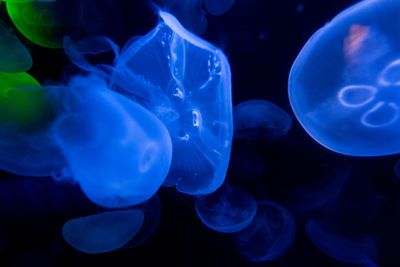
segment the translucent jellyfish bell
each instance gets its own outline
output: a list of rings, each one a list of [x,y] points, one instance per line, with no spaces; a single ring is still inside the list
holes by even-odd
[[[207,194],[215,191],[224,182],[230,156],[233,128],[232,124],[231,75],[229,64],[222,51],[183,28],[181,24],[170,14],[160,11],[161,22],[149,33],[123,49],[116,63],[111,80],[112,88],[136,100],[153,112],[167,127],[171,136],[173,147],[173,154],[171,166],[165,185],[171,186],[176,185],[177,190],[191,194]]]
[[[367,265],[373,262],[377,258],[378,254],[377,248],[373,239],[369,235],[356,233],[350,229],[336,225],[327,221],[317,220],[312,220],[306,224],[306,233],[308,237],[313,243],[316,246],[326,254],[335,259],[341,262],[353,264],[363,264]]]
[[[50,133],[50,125],[53,121],[57,112],[57,101],[54,96],[59,94],[58,88],[44,88],[31,76],[25,72],[15,73],[10,73],[0,72],[0,167],[2,169],[15,174],[27,176],[49,176],[53,173],[59,172],[65,165],[65,161],[60,150],[55,143]]]
[[[289,99],[294,112],[297,118],[306,131],[319,143],[329,149],[342,154],[357,156],[377,156],[391,154],[400,152],[400,96],[399,92],[400,78],[400,32],[397,26],[400,22],[398,11],[400,7],[400,1],[395,1],[366,0],[348,8],[319,30],[309,39],[294,62],[289,77]]]
[[[5,72],[10,72],[14,73],[19,72],[24,72],[28,70],[32,67],[32,58],[29,52],[26,48],[16,36],[6,27],[4,23],[0,19],[0,49],[1,53],[0,60],[0,71]]]
[[[291,247],[294,241],[296,229],[295,221],[289,212],[284,208],[278,204],[268,201],[259,201],[258,203],[257,213],[251,224],[242,231],[235,234],[235,244],[241,254],[251,261],[256,262],[270,261],[275,260],[283,256]]]
[[[288,133],[292,125],[292,120],[287,112],[275,104],[266,100],[256,99],[254,100],[249,100],[236,105],[234,109],[234,118],[235,138],[240,138],[254,140],[276,140]]]
[[[209,14],[217,16],[220,15],[221,15],[228,11],[233,5],[235,2],[235,0],[203,0],[205,8]]]
[[[144,217],[143,212],[138,210],[118,210],[116,211],[104,212],[99,214],[73,219],[65,223],[62,229],[62,234],[65,241],[74,248],[80,251],[92,254],[109,252],[121,248],[133,238],[139,231],[143,225]]]
[[[212,194],[198,197],[195,202],[195,208],[198,216],[203,223],[212,230],[225,233],[232,233],[237,232],[247,227],[252,222],[257,210],[257,203],[255,199],[245,191],[239,188],[225,185]]]

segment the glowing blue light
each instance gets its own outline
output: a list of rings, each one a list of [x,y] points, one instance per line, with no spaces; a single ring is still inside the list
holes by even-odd
[[[398,137],[400,133],[400,101],[398,92],[400,87],[400,60],[399,56],[400,38],[398,25],[400,21],[397,11],[400,7],[400,1],[390,1],[368,0],[359,3],[342,12],[312,36],[301,51],[292,67],[289,78],[289,97],[294,113],[306,131],[318,142],[327,148],[339,153],[356,156],[377,156],[398,153],[400,149],[400,141]]]
[[[74,248],[80,251],[93,254],[109,252],[120,248],[128,242],[138,233],[142,226],[144,218],[142,211],[134,210],[122,210],[118,211],[112,211],[70,220],[63,225],[62,234],[65,241]]]
[[[255,262],[271,261],[282,257],[291,247],[294,241],[296,229],[295,221],[289,212],[284,208],[278,204],[267,201],[259,201],[258,203],[257,213],[251,224],[242,231],[235,234],[235,244],[241,254],[245,256],[249,260]]]
[[[215,231],[226,233],[232,233],[237,232],[247,227],[252,222],[257,210],[257,203],[254,198],[245,191],[239,188],[225,185],[212,194],[198,197],[195,202],[195,206],[197,214],[200,219],[206,226]]]
[[[89,199],[99,205],[112,208],[131,206],[145,201],[154,195],[163,182],[168,172],[172,155],[172,149],[170,137],[166,128],[153,114],[138,104],[119,94],[108,89],[102,79],[78,76],[71,80],[69,87],[71,95],[65,99],[65,105],[66,113],[58,118],[53,127],[53,133],[58,144],[61,148],[73,176]]]

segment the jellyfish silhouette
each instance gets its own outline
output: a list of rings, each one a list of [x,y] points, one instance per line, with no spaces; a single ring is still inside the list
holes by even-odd
[[[0,19],[0,49],[1,53],[0,62],[0,72],[10,72],[14,73],[19,72],[24,72],[28,70],[32,67],[32,58],[29,52],[25,46],[21,42],[7,27]]]
[[[288,113],[274,103],[264,100],[256,99],[254,100],[249,100],[241,103],[234,107],[234,120],[235,138],[240,138],[254,140],[276,140],[288,133],[292,125],[292,120]]]
[[[291,247],[294,241],[296,229],[295,221],[289,212],[284,208],[278,204],[268,201],[258,201],[257,213],[251,224],[243,230],[235,234],[234,238],[235,244],[241,254],[251,261],[256,262],[270,261],[275,260],[283,256]]]
[[[319,30],[308,40],[296,59],[291,69],[289,77],[289,97],[292,108],[297,118],[307,133],[323,146],[338,153],[355,156],[377,156],[398,153],[400,149],[399,132],[399,96],[398,92],[400,68],[399,49],[400,38],[397,25],[400,2],[392,1],[366,0],[348,8]]]
[[[136,210],[119,210],[115,211],[111,211],[89,216],[72,219],[65,223],[62,229],[62,234],[65,241],[74,248],[80,251],[91,254],[102,253],[109,252],[120,248],[132,239],[139,231],[143,224],[144,216],[142,211]]]
[[[241,180],[245,181],[249,181],[254,180],[260,178],[263,174],[266,168],[264,162],[262,158],[259,154],[254,151],[246,149],[241,149],[233,152],[230,161],[229,171],[232,175]]]
[[[164,125],[150,112],[138,104],[122,95],[108,89],[104,80],[93,76],[89,77],[78,76],[71,79],[68,87],[71,93],[64,103],[66,112],[57,119],[53,126],[52,132],[65,157],[74,180],[78,182],[83,191],[92,202],[105,207],[114,208],[131,206],[145,201],[153,196],[164,181],[170,167],[172,152],[171,140],[168,132]]]
[[[368,234],[361,234],[340,225],[334,224],[328,221],[316,220],[312,220],[306,224],[306,233],[308,237],[313,243],[317,247],[327,255],[341,262],[353,264],[369,264],[374,262],[378,256],[377,248],[373,239]]]
[[[235,1],[236,0],[203,0],[203,1],[205,8],[209,14],[216,16],[217,16],[221,15],[225,13],[234,5]]]
[[[0,84],[1,88],[0,107],[0,168],[9,172],[26,176],[49,176],[53,173],[59,172],[65,165],[65,161],[60,150],[55,143],[50,133],[50,125],[54,118],[57,111],[56,105],[59,103],[53,95],[58,95],[58,89],[54,89],[42,87],[34,78],[25,72],[15,73],[10,73],[0,72]]]
[[[197,197],[195,204],[196,213],[200,219],[206,226],[215,231],[226,233],[234,233],[244,229],[252,222],[257,210],[257,203],[255,199],[245,191],[239,188],[228,185],[224,185],[215,192],[211,194]]]
[[[185,29],[171,14],[162,11],[158,12],[162,20],[152,31],[123,49],[114,67],[111,78],[111,88],[137,101],[150,110],[166,125],[171,136],[173,147],[173,153],[170,171],[164,184],[168,186],[175,186],[178,191],[190,194],[206,194],[214,192],[224,182],[230,156],[231,145],[233,130],[232,122],[231,77],[229,64],[223,52]]]

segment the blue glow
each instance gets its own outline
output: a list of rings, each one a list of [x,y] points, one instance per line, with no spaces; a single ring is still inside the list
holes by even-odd
[[[306,232],[308,237],[313,243],[317,247],[326,254],[335,259],[341,262],[353,264],[368,264],[377,258],[378,254],[377,248],[373,239],[368,235],[358,233],[343,229],[343,226],[336,225],[326,221],[316,220],[309,221],[306,226]]]
[[[112,208],[131,206],[145,201],[154,195],[163,182],[167,174],[171,163],[172,149],[170,137],[166,128],[154,115],[138,104],[119,94],[108,89],[103,80],[90,77],[83,77],[79,76],[72,79],[69,85],[70,95],[65,101],[66,114],[60,116],[53,126],[53,132],[58,144],[61,148],[71,170],[72,175],[88,198],[95,203],[102,206]]]
[[[209,14],[216,16],[217,16],[221,15],[225,13],[232,7],[235,2],[235,0],[203,0],[205,8]]]
[[[137,234],[141,228],[144,220],[144,216],[142,211],[134,210],[122,210],[118,211],[112,211],[70,220],[63,225],[62,234],[65,241],[74,248],[80,251],[92,254],[109,252],[120,248],[123,246]]]
[[[17,37],[5,26],[4,22],[0,20],[0,54],[1,52],[0,61],[0,71],[5,72],[9,72],[13,73],[18,72],[23,72],[29,70],[32,66],[32,58],[29,52]]]
[[[388,1],[371,0],[360,2],[341,13],[312,36],[301,51],[292,67],[289,78],[289,96],[291,105],[296,116],[306,131],[319,143],[329,149],[339,153],[355,156],[375,156],[392,154],[400,152],[400,119],[399,96],[398,91],[400,84],[400,60],[399,56],[400,38],[398,27],[399,21],[398,10],[400,6],[400,1]]]
[[[291,247],[294,241],[296,231],[296,227],[294,219],[288,211],[278,204],[268,201],[259,201],[258,203],[257,213],[251,224],[242,231],[235,234],[235,244],[241,254],[251,261],[256,262],[270,261],[275,260],[283,256]]]
[[[252,140],[276,140],[288,133],[292,125],[292,120],[288,113],[275,104],[266,100],[257,99],[245,101],[239,104],[234,107],[234,118],[235,138],[240,138]]]
[[[112,88],[137,101],[152,111],[167,127],[171,136],[173,147],[173,155],[170,171],[164,184],[168,186],[176,186],[178,191],[190,194],[206,194],[214,192],[224,181],[229,161],[233,131],[232,121],[231,76],[229,63],[223,52],[204,40],[183,28],[181,24],[170,14],[160,11],[161,21],[154,30],[123,49],[116,64],[111,80]]]
[[[215,231],[226,233],[233,233],[244,229],[252,222],[257,210],[257,203],[255,199],[245,191],[239,188],[227,185],[225,185],[212,194],[204,196],[200,196],[196,199],[195,204],[196,213],[200,219],[206,226]]]

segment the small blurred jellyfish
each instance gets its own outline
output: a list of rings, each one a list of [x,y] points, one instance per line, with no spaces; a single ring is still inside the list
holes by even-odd
[[[290,209],[298,216],[308,219],[325,219],[333,222],[347,225],[357,227],[366,225],[374,219],[377,214],[378,208],[378,204],[376,192],[373,186],[369,181],[367,173],[350,166],[336,166],[322,179],[305,186],[299,188],[294,196],[290,198],[289,205]]]
[[[0,49],[1,53],[0,60],[0,72],[9,72],[13,73],[20,72],[24,72],[28,70],[32,67],[32,58],[29,52],[25,46],[21,42],[7,27],[0,19]]]
[[[400,119],[400,102],[398,90],[400,83],[400,61],[399,57],[400,47],[399,15],[400,1],[393,1],[367,0],[359,3],[342,12],[312,36],[305,45],[294,62],[289,75],[289,97],[292,108],[297,118],[308,134],[324,147],[339,153],[355,156],[378,156],[398,153],[400,149]]]
[[[92,34],[102,34],[110,36],[112,38],[118,38],[122,31],[123,27],[120,8],[117,1],[99,0],[68,0],[46,1],[21,1],[15,0],[11,1],[7,0],[6,3],[7,11],[11,20],[15,26],[27,39],[36,44],[48,48],[62,48],[62,40],[65,35],[71,36],[75,39],[80,39]]]
[[[54,240],[44,245],[37,247],[37,246],[33,249],[24,254],[15,261],[12,266],[14,267],[33,266],[52,266],[56,265],[56,262],[62,254],[63,250],[63,244],[61,240]]]
[[[0,168],[9,172],[26,176],[49,176],[53,173],[59,172],[65,165],[65,161],[60,150],[54,142],[49,131],[51,122],[54,120],[57,102],[52,95],[57,95],[59,90],[49,88],[41,87],[39,83],[31,76],[25,72],[13,73],[0,72],[0,88],[1,93],[0,100]]]
[[[211,194],[203,196],[198,196],[195,201],[195,209],[199,218],[206,226],[215,231],[225,233],[234,233],[242,230],[250,224],[256,214],[257,208],[257,203],[255,199],[245,191],[239,188],[228,185],[224,185],[217,191]]]
[[[123,49],[114,67],[111,79],[111,85],[113,89],[137,101],[150,110],[166,125],[171,136],[173,147],[173,153],[170,171],[164,185],[169,186],[176,185],[176,189],[181,192],[191,194],[206,194],[214,192],[217,188],[223,184],[229,162],[233,130],[232,121],[231,76],[229,63],[222,51],[183,28],[181,24],[170,14],[160,11],[161,20],[154,30],[132,43],[128,42],[129,46]]]
[[[161,215],[161,203],[160,199],[156,193],[152,198],[143,203],[136,206],[133,208],[136,210],[142,211],[144,215],[143,225],[140,230],[128,243],[123,246],[123,248],[134,248],[142,244],[148,240],[152,235],[156,229],[159,223]]]
[[[229,168],[229,172],[234,176],[241,180],[246,181],[254,180],[260,178],[264,174],[265,168],[264,162],[262,158],[259,154],[254,151],[245,149],[241,149],[234,152],[231,157]]]
[[[294,220],[290,213],[284,208],[278,204],[268,201],[258,201],[257,213],[251,224],[246,228],[240,232],[236,233],[234,238],[235,244],[241,254],[251,261],[256,262],[270,261],[275,260],[283,256],[291,247],[294,241],[296,230],[296,225]]]
[[[122,95],[108,89],[104,80],[93,76],[89,77],[78,76],[71,79],[69,84],[70,96],[66,98],[65,103],[66,113],[59,117],[53,126],[53,134],[67,161],[73,177],[90,200],[103,207],[114,208],[131,206],[145,201],[153,196],[164,181],[171,163],[172,151],[171,139],[167,130],[161,121],[146,109]]]
[[[235,1],[236,0],[203,0],[204,6],[208,13],[212,15],[217,16],[221,15],[225,13],[234,5]]]
[[[70,246],[82,252],[90,254],[103,253],[109,252],[121,248],[133,238],[140,230],[143,224],[144,218],[143,212],[138,210],[118,210],[116,211],[109,211],[98,214],[70,220],[63,225],[62,232],[63,238]]]
[[[370,235],[365,234],[361,234],[340,225],[336,225],[328,221],[316,220],[310,220],[306,226],[306,234],[313,244],[326,254],[338,261],[351,264],[363,264],[367,265],[370,264],[374,265],[373,262],[378,258],[378,251],[375,242]]]
[[[235,138],[254,140],[276,140],[287,134],[292,125],[292,120],[288,113],[274,103],[264,100],[257,99],[245,101],[239,104],[234,107],[233,115],[234,119]]]

